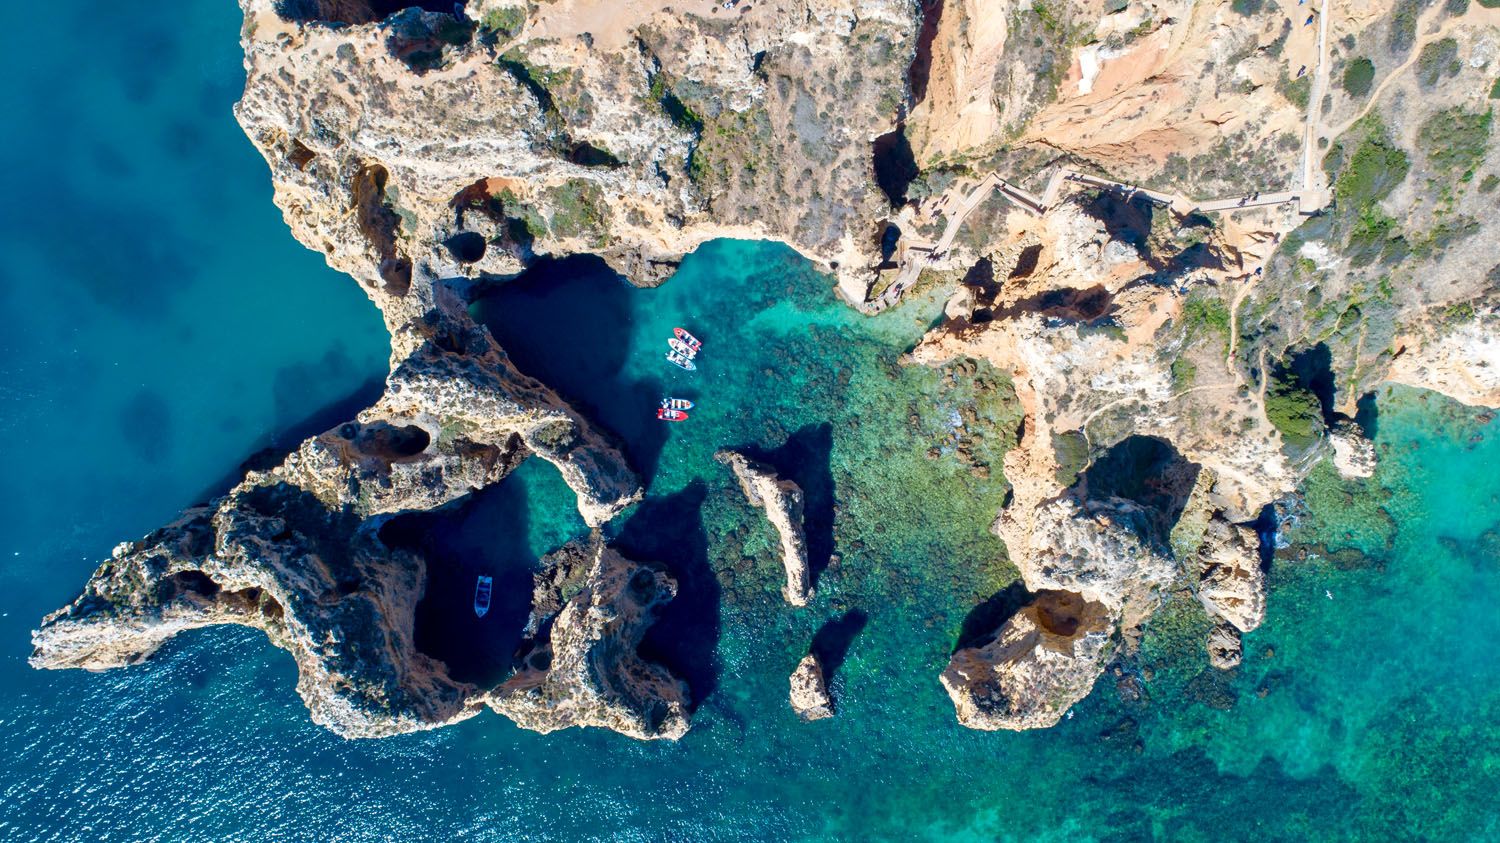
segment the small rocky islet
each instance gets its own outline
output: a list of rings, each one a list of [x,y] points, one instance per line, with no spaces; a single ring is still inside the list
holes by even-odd
[[[1231,26],[1229,3],[1199,15],[1188,4],[1072,4],[1022,25],[1093,33],[1064,57],[1018,31],[991,45],[964,32],[1005,32],[1002,10],[956,7],[934,19],[897,0],[624,5],[606,32],[587,29],[591,5],[472,0],[456,12],[339,0],[242,0],[247,82],[235,115],[270,167],[276,200],[294,237],[356,280],[382,314],[391,339],[391,369],[378,402],[141,540],[120,545],[71,604],[46,617],[33,637],[35,667],[102,669],[139,663],[180,631],[219,623],[256,627],[297,660],[299,692],[317,722],[347,737],[377,737],[450,724],[488,707],[535,731],[595,725],[638,738],[681,738],[697,702],[686,678],[642,655],[641,639],[682,588],[662,559],[628,557],[610,525],[651,500],[651,477],[598,414],[522,368],[470,308],[481,294],[554,258],[589,254],[643,289],[669,283],[687,253],[722,237],[783,241],[828,274],[848,308],[879,326],[907,318],[902,298],[943,297],[942,315],[904,347],[900,365],[940,368],[952,389],[973,393],[924,448],[1007,490],[992,523],[1021,591],[958,646],[939,676],[963,725],[982,730],[1055,726],[1110,668],[1133,662],[1155,614],[1187,593],[1203,616],[1198,647],[1217,672],[1244,662],[1242,638],[1267,618],[1266,557],[1274,551],[1277,512],[1320,470],[1347,480],[1370,477],[1378,456],[1360,423],[1363,403],[1387,382],[1430,388],[1472,406],[1500,406],[1496,272],[1490,252],[1489,64],[1481,40],[1500,23],[1483,3],[1456,13],[1441,94],[1419,72],[1389,77],[1407,112],[1394,121],[1351,80],[1329,86],[1330,48],[1348,63],[1397,16],[1393,10],[1335,22],[1336,46],[1269,17]],[[433,563],[419,548],[387,542],[381,529],[395,517],[440,510],[499,483],[533,455],[556,467],[591,533],[542,560],[512,674],[488,687],[461,680],[417,646],[413,620]],[[726,440],[720,457],[777,534],[787,611],[820,611],[817,577],[860,546],[841,532],[812,560],[803,488]],[[790,671],[792,708],[809,721],[838,709],[824,661],[812,651]],[[1317,103],[1280,66],[1303,55]],[[991,419],[975,395],[998,393],[1017,410]],[[929,408],[888,407],[921,428]],[[1443,184],[1443,202],[1423,202],[1418,184]],[[1213,42],[1242,60],[1209,62]],[[1194,687],[1211,696],[1219,681],[1206,672]],[[1041,63],[1058,73],[1019,80]],[[788,356],[781,371],[819,362]],[[1192,201],[1239,193],[1245,202]]]

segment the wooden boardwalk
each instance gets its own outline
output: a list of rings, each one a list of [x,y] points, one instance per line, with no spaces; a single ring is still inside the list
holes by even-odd
[[[1308,216],[1324,208],[1330,199],[1328,190],[1320,184],[1313,163],[1319,104],[1328,76],[1327,35],[1332,0],[1326,0],[1318,12],[1317,65],[1313,72],[1312,93],[1305,124],[1299,188],[1262,193],[1256,190],[1232,196],[1199,201],[1180,195],[1158,191],[1058,166],[1050,174],[1041,198],[991,171],[951,209],[945,207],[956,197],[952,189],[936,202],[946,219],[944,230],[936,242],[909,240],[899,247],[899,263],[896,277],[891,286],[861,308],[868,313],[878,313],[897,303],[916,282],[925,266],[942,261],[969,215],[997,192],[1006,201],[1027,213],[1040,217],[1056,204],[1064,189],[1073,184],[1115,192],[1128,199],[1143,197],[1157,206],[1168,207],[1180,215],[1192,213],[1227,213],[1294,203],[1299,213]]]

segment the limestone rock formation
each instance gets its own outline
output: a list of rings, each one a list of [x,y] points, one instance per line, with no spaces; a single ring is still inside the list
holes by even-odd
[[[216,504],[195,509],[140,542],[123,545],[97,570],[78,600],[47,617],[34,635],[34,667],[100,669],[131,664],[147,657],[178,630],[231,622],[263,629],[274,644],[290,651],[299,668],[298,689],[316,721],[347,737],[379,736],[442,725],[475,713],[474,689],[451,680],[440,664],[416,651],[412,641],[415,607],[425,585],[426,561],[414,552],[386,546],[379,529],[392,515],[436,509],[501,480],[532,453],[552,461],[577,493],[581,514],[599,524],[640,496],[639,481],[614,446],[545,387],[517,372],[489,337],[457,307],[436,309],[407,329],[426,337],[394,366],[382,399],[350,421],[307,440],[274,469],[253,471]]]
[[[1241,632],[1250,632],[1264,621],[1266,601],[1264,576],[1259,557],[1259,541],[1253,529],[1241,525],[1231,524],[1220,517],[1211,522],[1200,556],[1203,571],[1199,588],[1199,598],[1209,616],[1225,621]]]
[[[177,632],[215,624],[239,624],[264,630],[272,643],[291,652],[298,666],[298,689],[315,721],[347,737],[377,737],[448,724],[477,712],[470,687],[450,680],[441,664],[415,650],[411,625],[426,570],[421,557],[384,546],[372,530],[361,529],[359,517],[331,512],[309,492],[268,476],[262,483],[243,484],[217,507],[198,507],[140,541],[119,546],[72,604],[48,616],[33,637],[35,667],[101,670],[134,664],[148,657]]]
[[[595,252],[636,283],[659,284],[685,254],[715,236],[780,239],[840,275],[851,295],[862,295],[880,261],[880,235],[889,206],[873,180],[870,140],[895,128],[915,31],[916,6],[901,0],[769,0],[732,14],[705,0],[618,3],[612,0],[530,4],[469,0],[461,18],[409,9],[384,23],[363,0],[309,3],[243,0],[247,87],[236,116],[272,167],[276,199],[296,237],[357,278],[378,298],[405,297],[411,267],[431,262],[444,277],[512,276],[537,256]]]
[[[806,721],[812,721],[833,716],[834,712],[832,698],[829,693],[824,668],[815,653],[809,653],[797,665],[790,677],[790,692],[789,697],[791,706],[800,718]]]
[[[1332,461],[1335,468],[1341,476],[1347,479],[1366,478],[1373,476],[1377,463],[1374,443],[1364,436],[1364,432],[1356,423],[1349,421],[1341,421],[1330,431],[1329,436],[1333,451]]]
[[[1254,534],[1231,525],[1252,519],[1271,494],[1288,492],[1298,479],[1256,392],[1239,388],[1241,377],[1223,358],[1193,352],[1194,382],[1182,385],[1161,349],[1191,347],[1200,328],[1183,328],[1187,313],[1219,294],[1213,288],[1236,277],[1226,266],[1230,245],[1210,235],[1185,252],[1180,235],[1153,222],[1164,210],[1102,197],[1064,200],[1039,219],[1011,219],[1015,227],[992,254],[996,273],[1010,275],[1004,286],[978,294],[970,313],[932,332],[911,356],[928,365],[963,356],[980,356],[1011,373],[1026,416],[1025,435],[1003,462],[1014,495],[994,524],[1029,591],[1068,592],[1096,607],[1099,637],[1131,650],[1169,587],[1207,565],[1218,564],[1204,589],[1218,612],[1252,629],[1265,609]],[[1126,473],[1147,473],[1132,500],[1089,480],[1087,469],[1117,448],[1148,440],[1175,457],[1161,466],[1137,466]],[[1055,659],[1069,703],[1085,694],[1104,664]],[[1025,648],[1012,641],[1005,649],[960,651],[948,667],[970,677],[986,659],[1014,662]],[[1064,705],[1047,717],[1011,718],[1006,723],[1039,724],[1059,717]],[[968,696],[955,694],[961,720],[984,722],[965,712]],[[1152,232],[1143,239],[1124,244],[1117,231]],[[1021,662],[1040,672],[1042,659],[1029,657]]]
[[[638,739],[679,738],[690,728],[687,685],[664,667],[644,660],[637,651],[640,641],[660,611],[676,594],[676,582],[665,572],[630,561],[596,538],[591,544],[572,544],[549,556],[539,574],[524,656],[516,674],[485,697],[488,705],[525,728],[545,733],[572,726],[603,727]]]
[[[1075,593],[1062,591],[1039,591],[1032,602],[1006,621],[987,643],[957,651],[940,679],[954,702],[959,722],[968,727],[987,730],[1045,728],[1056,724],[1073,704],[1088,694],[1113,650],[1112,636],[1113,622],[1109,608]]]
[[[813,586],[803,523],[804,494],[794,481],[779,478],[771,467],[749,459],[736,451],[722,450],[716,453],[715,458],[731,468],[750,504],[765,511],[767,518],[779,535],[782,549],[782,559],[787,581],[782,595],[792,606],[805,606],[812,595]]]
[[[1242,643],[1241,632],[1230,623],[1221,622],[1210,631],[1207,647],[1211,666],[1221,670],[1230,670],[1239,666],[1242,660]]]

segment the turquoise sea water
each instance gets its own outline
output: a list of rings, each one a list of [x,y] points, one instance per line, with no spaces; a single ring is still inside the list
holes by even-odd
[[[1269,621],[1246,639],[1246,664],[1233,676],[1206,670],[1198,616],[1176,600],[1159,615],[1132,670],[1146,698],[1131,702],[1107,675],[1072,717],[1048,732],[989,734],[960,729],[936,679],[970,611],[1014,576],[985,527],[1005,495],[1000,478],[969,471],[945,438],[972,417],[1014,420],[1003,384],[984,394],[896,360],[937,313],[930,299],[866,321],[834,301],[825,280],[784,247],[731,241],[706,245],[661,289],[632,290],[585,260],[550,265],[474,306],[526,371],[546,379],[619,433],[650,480],[649,499],[609,529],[631,554],[667,563],[682,582],[681,597],[645,646],[689,675],[700,707],[683,742],[643,744],[597,730],[535,735],[488,714],[448,729],[372,742],[346,742],[308,722],[290,658],[248,630],[213,629],[182,636],[147,666],[98,675],[29,671],[27,633],[41,615],[70,599],[108,548],[227,486],[240,460],[368,400],[386,354],[380,322],[357,288],[290,240],[272,204],[265,169],[228,114],[241,82],[233,3],[175,8],[85,4],[0,11],[12,32],[46,30],[68,38],[21,40],[4,59],[3,106],[28,120],[0,141],[11,170],[0,293],[8,328],[0,340],[0,500],[0,840],[540,839],[1479,840],[1500,837],[1500,661],[1492,653],[1500,621],[1500,429],[1485,415],[1410,389],[1378,395],[1380,470],[1373,480],[1348,484],[1320,471],[1271,575]],[[534,460],[500,485],[424,526],[440,579],[487,569],[518,583],[537,557],[583,530],[556,472]],[[809,608],[782,604],[772,534],[711,457],[722,446],[748,446],[795,474],[807,489],[814,560],[835,552]],[[439,581],[418,617],[422,645],[478,678],[494,674],[508,651],[502,612],[483,625],[445,610]],[[787,674],[828,620],[820,647],[844,657],[835,677],[838,717],[808,726],[786,706]],[[705,340],[699,373],[680,373],[661,360],[665,335],[681,323]],[[649,413],[667,392],[699,402],[687,424],[662,426]],[[962,444],[978,461],[997,463],[1004,437]]]

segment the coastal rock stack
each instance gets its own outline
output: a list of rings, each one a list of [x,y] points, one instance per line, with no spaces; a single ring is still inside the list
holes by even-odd
[[[629,560],[596,538],[590,543],[573,543],[548,556],[536,578],[533,614],[526,627],[531,638],[523,644],[524,657],[516,674],[485,698],[489,706],[524,728],[544,733],[575,726],[603,727],[638,739],[680,738],[689,728],[688,686],[664,667],[641,658],[636,648],[662,608],[676,596],[677,584],[667,573]]]
[[[1113,649],[1114,621],[1108,608],[1072,592],[1044,591],[999,627],[991,640],[980,646],[957,651],[939,679],[953,700],[960,723],[971,728],[987,730],[1021,730],[1054,726],[1071,706],[1088,694]]]
[[[834,715],[833,702],[829,692],[824,668],[816,654],[810,652],[800,661],[790,677],[790,704],[799,717],[805,721],[813,721],[830,717]]]
[[[1259,537],[1248,527],[1230,523],[1217,515],[1210,523],[1199,555],[1202,573],[1198,593],[1199,599],[1208,615],[1220,623],[1211,634],[1209,645],[1210,660],[1214,667],[1227,670],[1239,665],[1241,656],[1240,634],[1256,629],[1264,620],[1266,603],[1265,581],[1259,558]]]
[[[143,661],[178,631],[216,624],[239,624],[263,630],[274,644],[291,652],[299,668],[298,689],[315,721],[346,737],[384,736],[447,724],[480,711],[475,688],[452,680],[441,663],[416,650],[413,640],[414,610],[424,590],[428,560],[412,549],[388,546],[379,528],[394,515],[437,509],[501,480],[532,454],[553,462],[576,495],[580,513],[590,525],[604,523],[642,495],[638,478],[612,443],[542,384],[519,373],[488,335],[460,309],[438,309],[408,331],[406,356],[394,365],[381,400],[352,420],[305,441],[278,466],[252,471],[220,500],[192,510],[138,542],[123,544],[98,568],[77,600],[46,617],[33,636],[33,667],[107,669]]]
[[[783,592],[786,601],[793,606],[805,606],[811,597],[813,589],[803,522],[804,496],[800,487],[793,481],[779,478],[771,467],[749,459],[740,453],[727,449],[716,452],[715,459],[731,468],[750,504],[765,511],[768,520],[780,536],[786,580]]]

